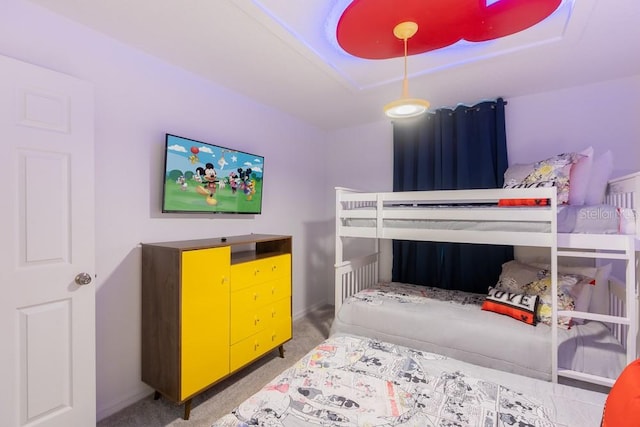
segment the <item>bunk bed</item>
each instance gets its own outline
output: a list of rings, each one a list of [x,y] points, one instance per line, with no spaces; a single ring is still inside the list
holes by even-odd
[[[623,367],[638,357],[638,309],[637,252],[640,248],[640,227],[636,213],[640,211],[640,172],[609,181],[604,205],[577,212],[581,218],[592,215],[601,218],[613,215],[623,230],[606,231],[582,229],[580,233],[574,232],[576,213],[571,216],[568,208],[557,204],[556,188],[534,188],[370,193],[336,187],[335,307],[336,315],[331,332],[365,335],[422,350],[431,351],[477,364],[558,382],[559,378],[582,381],[610,387]],[[565,259],[591,259],[596,266],[612,262],[622,266],[622,281],[613,273],[595,287],[606,292],[607,311],[594,312],[589,309],[573,310],[559,309],[557,298],[552,298],[550,325],[531,326],[478,309],[455,328],[455,315],[448,316],[448,325],[433,317],[447,308],[419,306],[409,310],[404,306],[371,302],[356,296],[380,286],[379,274],[380,242],[385,239],[492,244],[545,248],[548,252],[548,266],[551,295],[559,294],[558,271]],[[489,352],[498,346],[507,347],[512,343],[487,340],[483,349],[455,347],[469,338],[479,343],[488,336],[484,331],[495,330],[495,322],[500,323],[501,330],[516,329],[525,342],[531,338],[543,342],[538,348],[546,348],[544,355],[525,346],[497,364]],[[566,352],[582,347],[588,350],[591,344],[584,338],[604,333],[608,336],[594,344],[596,353],[581,353],[582,362],[595,355],[605,356],[609,352],[618,362],[612,373],[582,371],[576,364],[558,363],[567,357]],[[347,243],[354,239],[368,239],[374,243],[370,253],[345,256]],[[504,200],[548,200],[547,206],[505,206]],[[535,373],[526,366],[533,358],[548,361]],[[582,324],[563,329],[557,321],[569,317]],[[453,339],[443,340],[442,327],[455,330]],[[393,331],[376,330],[372,323],[392,327]],[[492,315],[490,327],[478,327]],[[574,225],[567,225],[566,216],[574,218]],[[418,330],[418,336],[407,333]]]

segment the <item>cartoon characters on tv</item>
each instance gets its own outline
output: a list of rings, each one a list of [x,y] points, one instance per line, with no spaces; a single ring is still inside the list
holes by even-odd
[[[200,167],[196,168],[196,176],[200,177],[200,181],[196,177],[196,181],[203,183],[200,185],[196,186],[196,191],[200,194],[206,197],[206,202],[210,205],[217,205],[217,199],[214,199],[218,181],[216,171],[212,163],[206,163],[205,168]]]
[[[256,183],[252,176],[253,172],[251,168],[238,168],[234,171],[231,171],[228,176],[218,180],[217,171],[212,163],[206,163],[204,167],[197,167],[192,178],[196,183],[195,188],[196,192],[206,197],[206,202],[211,205],[217,205],[218,201],[215,196],[217,192],[229,185],[232,194],[235,195],[240,191],[245,197],[247,201],[251,201],[256,191]],[[185,185],[184,190],[187,190]]]
[[[192,163],[190,164],[195,164],[199,162],[198,154],[199,152],[199,148],[194,146],[192,146],[190,150],[192,154],[189,157],[189,161]]]
[[[244,171],[242,168],[238,168],[237,170],[241,182],[240,187],[245,195],[246,196],[246,200],[251,201],[253,196],[255,193],[255,180],[251,179],[252,169],[248,168]]]
[[[240,181],[239,177],[235,171],[232,171],[229,175],[228,177],[229,183],[232,193],[233,194],[235,195],[237,191]]]

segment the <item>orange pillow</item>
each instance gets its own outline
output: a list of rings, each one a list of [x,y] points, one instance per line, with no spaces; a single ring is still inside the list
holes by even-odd
[[[549,206],[549,199],[500,199],[498,202],[498,206]]]
[[[539,300],[539,296],[514,293],[503,291],[489,286],[489,291],[487,296],[481,307],[482,310],[489,311],[509,316],[515,319],[531,325],[536,325],[536,311]]]
[[[601,427],[637,427],[640,423],[640,358],[628,364],[622,372],[613,385],[606,400],[603,415]]]

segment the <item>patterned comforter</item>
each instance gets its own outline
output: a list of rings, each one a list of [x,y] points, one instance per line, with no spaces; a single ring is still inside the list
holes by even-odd
[[[491,380],[492,371],[432,353],[420,351],[367,338],[345,335],[335,335],[314,349],[292,367],[281,374],[259,392],[241,404],[230,414],[216,421],[212,426],[219,427],[265,426],[421,426],[556,426],[554,416],[557,406],[554,400],[552,410],[543,405],[542,395],[548,397],[547,391],[536,395],[526,395],[515,389]],[[465,371],[465,366],[488,371],[484,378],[472,375]],[[499,372],[545,387],[559,387],[549,383]],[[600,396],[596,396],[592,414],[598,414],[602,409]],[[581,421],[580,427],[589,426]],[[585,413],[581,408],[576,413]]]
[[[382,304],[386,301],[394,301],[398,303],[426,304],[431,300],[436,300],[449,303],[463,305],[474,305],[480,308],[485,299],[485,295],[473,293],[457,290],[443,289],[435,287],[422,286],[393,282],[391,283],[380,283],[373,287],[362,290],[352,296],[353,299],[363,301],[374,305],[378,305]]]

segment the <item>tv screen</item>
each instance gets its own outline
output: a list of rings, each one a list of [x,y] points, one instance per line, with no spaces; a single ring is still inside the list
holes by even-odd
[[[221,213],[260,214],[262,205],[264,157],[228,148],[170,134],[166,134],[165,155],[165,169],[162,202],[162,213]]]

